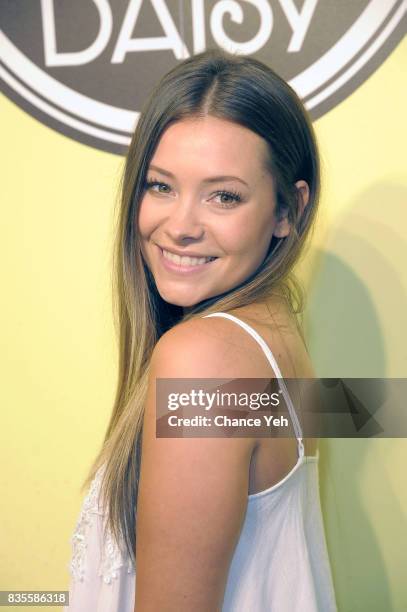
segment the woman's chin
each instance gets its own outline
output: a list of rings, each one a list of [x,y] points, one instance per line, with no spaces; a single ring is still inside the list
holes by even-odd
[[[159,291],[161,296],[167,303],[187,309],[193,307],[202,301],[208,298],[209,296],[195,293],[194,295],[189,296],[185,295],[185,291],[182,295],[178,293],[171,292]]]

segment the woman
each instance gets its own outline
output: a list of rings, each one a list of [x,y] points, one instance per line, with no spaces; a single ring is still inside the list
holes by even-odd
[[[313,372],[296,316],[301,311],[303,298],[292,272],[315,219],[319,193],[319,162],[315,138],[308,116],[294,91],[268,67],[255,59],[212,49],[181,62],[161,80],[143,109],[126,159],[115,254],[116,286],[120,345],[119,378],[114,408],[103,446],[84,485],[90,485],[72,541],[70,610],[122,612],[172,611],[311,612],[336,610],[319,500],[316,439],[304,439],[294,407],[290,410],[295,438],[156,438],[155,383],[158,378],[238,378],[313,377]]]

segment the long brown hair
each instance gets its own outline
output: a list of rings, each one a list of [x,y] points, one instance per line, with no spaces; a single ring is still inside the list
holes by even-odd
[[[141,434],[150,358],[156,342],[164,332],[181,322],[220,310],[225,311],[255,302],[265,301],[278,292],[287,298],[295,314],[303,310],[304,297],[302,289],[292,272],[313,224],[319,199],[320,183],[319,157],[314,133],[309,117],[294,90],[268,66],[251,57],[235,55],[213,48],[185,60],[166,74],[151,93],[143,108],[128,151],[120,188],[121,196],[118,211],[113,258],[113,293],[114,317],[119,345],[119,362],[117,388],[112,413],[103,444],[82,487],[87,487],[98,469],[104,466],[101,490],[108,517],[107,526],[123,551],[123,544],[135,563],[136,509],[140,464]],[[159,295],[152,276],[142,259],[137,224],[139,206],[144,193],[147,169],[162,134],[169,125],[185,118],[208,115],[234,122],[252,130],[268,143],[270,153],[267,166],[276,183],[277,215],[286,213],[291,224],[290,234],[283,238],[273,237],[265,260],[252,275],[230,291],[203,301],[184,314],[181,307],[167,303]],[[310,191],[309,202],[301,216],[295,182],[301,179],[307,181]]]

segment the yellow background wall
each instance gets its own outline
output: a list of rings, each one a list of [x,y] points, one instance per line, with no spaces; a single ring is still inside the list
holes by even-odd
[[[1,95],[1,267],[1,456],[0,489],[2,493],[0,589],[49,590],[68,589],[69,542],[80,508],[79,486],[102,440],[112,404],[116,378],[116,349],[110,302],[110,263],[114,204],[123,159],[82,145],[48,129]],[[300,273],[310,293],[306,326],[310,348],[319,376],[346,377],[407,377],[407,259],[406,94],[403,79],[407,63],[407,41],[403,42],[359,89],[315,124],[322,154],[324,187],[319,227]],[[405,439],[336,439],[321,442],[321,488],[328,543],[340,612],[401,612],[407,609],[406,569],[407,565],[407,496],[404,467],[407,463],[407,445]]]

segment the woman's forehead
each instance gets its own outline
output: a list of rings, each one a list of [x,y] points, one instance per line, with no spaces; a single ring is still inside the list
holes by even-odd
[[[233,168],[243,170],[253,174],[264,170],[265,159],[268,154],[268,147],[266,141],[253,131],[239,124],[215,117],[208,116],[203,118],[190,118],[179,121],[170,125],[162,135],[150,164],[166,168],[171,171],[167,166],[175,167],[182,165],[199,165],[207,171],[211,168],[216,169],[221,165],[222,169],[232,172]]]

